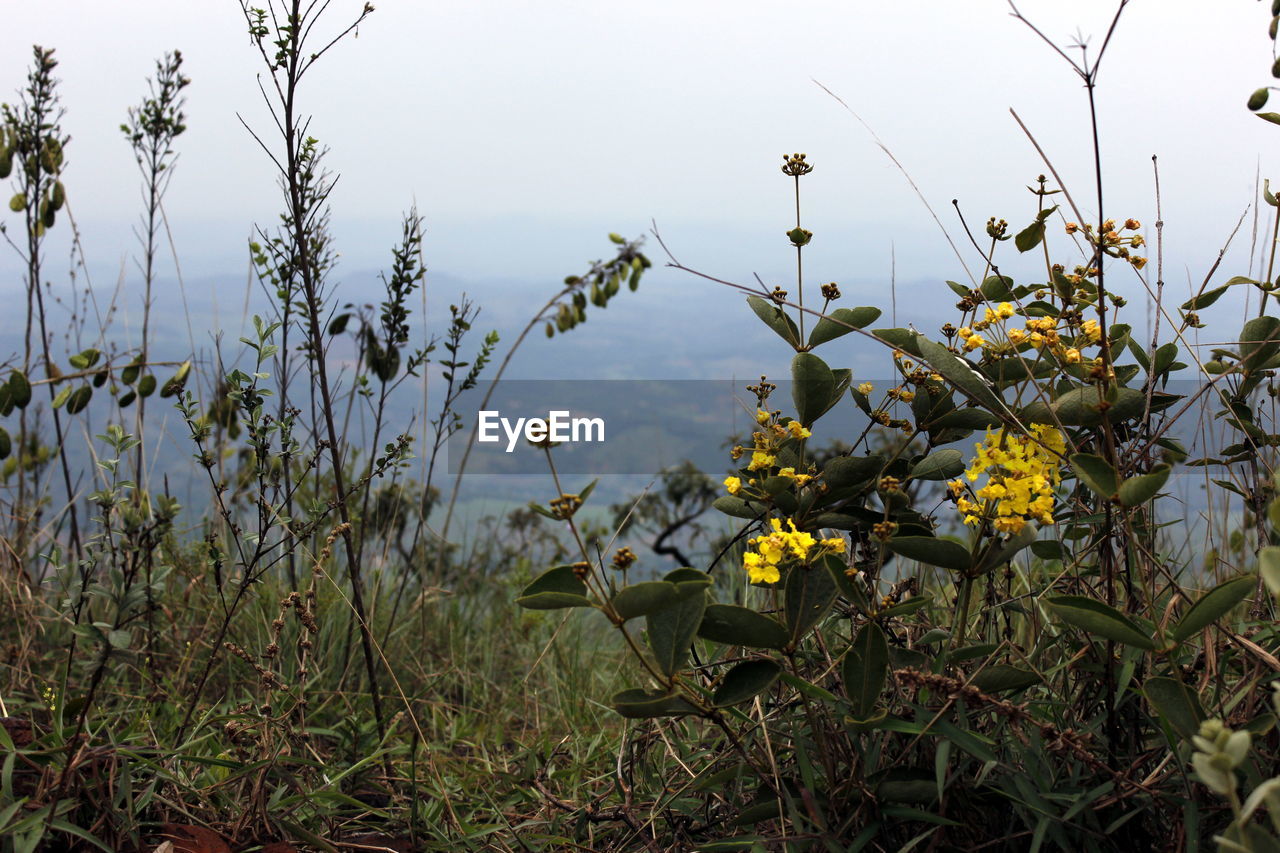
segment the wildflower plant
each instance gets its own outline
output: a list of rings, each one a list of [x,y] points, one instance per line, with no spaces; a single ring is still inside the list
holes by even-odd
[[[940,849],[969,849],[1000,835],[1010,848],[1113,849],[1114,844],[1180,846],[1220,823],[1203,788],[1188,801],[1185,778],[1164,772],[1171,751],[1182,750],[1212,795],[1234,792],[1234,773],[1256,773],[1249,747],[1275,720],[1256,694],[1256,667],[1279,646],[1254,567],[1274,535],[1256,523],[1274,489],[1274,425],[1254,401],[1280,361],[1280,321],[1262,312],[1206,364],[1188,344],[1187,333],[1203,325],[1200,314],[1232,287],[1273,285],[1237,276],[1216,287],[1209,279],[1178,309],[1163,306],[1158,228],[1153,263],[1141,217],[1107,218],[1099,193],[1093,218],[1048,174],[1033,179],[1031,221],[1020,230],[993,216],[982,238],[968,234],[984,268],[968,285],[949,280],[957,314],[933,333],[912,328],[874,328],[879,308],[840,306],[842,287],[821,284],[821,311],[806,306],[804,252],[821,234],[804,226],[799,192],[819,164],[798,153],[785,156],[782,171],[796,189],[796,219],[783,233],[797,259],[794,284],[736,285],[753,313],[792,350],[790,401],[766,377],[752,385],[752,437],[732,447],[716,508],[739,526],[732,543],[652,581],[610,570],[601,550],[541,574],[516,600],[527,609],[594,608],[617,628],[639,663],[642,682],[611,697],[614,710],[663,734],[674,762],[663,789],[693,788],[680,802],[708,817],[697,842],[749,845],[802,838],[830,849],[902,849],[927,842]],[[1234,535],[1240,559],[1201,577],[1185,572],[1170,538],[1166,491],[1176,465],[1230,466],[1247,460],[1250,468],[1230,486],[1248,512]],[[1266,648],[1240,645],[1212,663],[1224,682],[1187,676],[1206,660],[1215,626],[1242,612],[1249,598],[1249,624],[1269,638]],[[1237,440],[1194,461],[1175,426],[1195,406],[1208,407]],[[886,347],[893,373],[887,384],[831,364],[850,334]],[[1125,322],[1126,294],[1150,294],[1158,321],[1149,336]],[[828,430],[823,417],[838,407],[861,410],[865,425],[853,436]],[[1000,270],[1014,253],[1042,267],[1022,284]],[[1200,729],[1213,708],[1235,707],[1236,726]],[[1099,57],[1072,64],[1092,98]],[[1190,391],[1169,381],[1183,370],[1201,379]],[[712,279],[683,265],[664,243],[671,267]]]

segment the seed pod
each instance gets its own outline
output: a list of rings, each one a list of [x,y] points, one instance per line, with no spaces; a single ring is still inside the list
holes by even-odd
[[[139,395],[144,398],[149,397],[155,390],[157,382],[153,374],[147,374],[142,376],[138,383],[137,390]]]
[[[41,219],[41,223],[46,229],[54,226],[56,219],[56,212],[54,208],[46,202],[42,203]]]
[[[51,192],[50,201],[52,206],[55,211],[61,209],[65,203],[65,190],[61,181],[55,181]]]
[[[10,455],[12,447],[10,436],[4,428],[0,426],[0,460],[6,459]]]
[[[107,368],[103,368],[94,375],[92,381],[94,387],[100,388],[106,383],[109,377],[109,372]]]
[[[136,399],[137,393],[132,389],[130,389],[117,399],[117,405],[121,408],[126,408]]]
[[[555,329],[552,323],[548,321],[545,326],[545,334],[547,338],[553,338],[555,333]]]
[[[12,171],[12,151],[8,149],[0,149],[0,180],[7,179],[10,175]]]
[[[27,201],[24,193],[18,193],[13,196],[9,203],[9,208],[12,212],[19,213],[25,209]]]
[[[1280,0],[1273,0],[1271,12],[1272,11],[1273,16],[1280,15]]]
[[[1269,35],[1272,40],[1276,40],[1278,27],[1280,27],[1280,14],[1277,14],[1271,21],[1269,29]]]
[[[1248,110],[1256,112],[1266,105],[1269,95],[1268,89],[1264,87],[1254,91],[1248,100],[1247,104]]]

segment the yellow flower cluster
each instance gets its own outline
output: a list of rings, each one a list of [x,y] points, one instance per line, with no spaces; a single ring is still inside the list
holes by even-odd
[[[972,494],[978,501],[971,500],[966,494],[964,481],[957,479],[948,484],[966,524],[978,525],[987,517],[998,532],[1013,534],[1022,530],[1028,519],[1053,524],[1054,493],[1060,482],[1061,454],[1065,453],[1065,441],[1059,429],[1044,425],[1032,425],[1030,436],[988,432],[984,441],[976,445],[976,455],[964,475],[971,484],[986,474],[986,483]]]
[[[730,454],[735,461],[748,453],[751,457],[746,467],[749,472],[763,471],[766,477],[777,461],[777,454],[785,441],[792,439],[802,440],[811,436],[811,431],[795,420],[789,420],[784,424],[775,419],[778,414],[758,409],[754,418],[760,428],[753,432],[751,448],[735,446]],[[814,477],[812,473],[798,473],[793,466],[778,471],[779,475],[790,479],[802,486]],[[745,489],[740,477],[732,476],[724,480],[724,486],[730,495],[738,495]],[[757,483],[755,478],[749,480],[750,486]]]
[[[819,540],[809,533],[797,530],[793,520],[787,519],[788,530],[784,530],[781,520],[772,517],[770,533],[753,538],[747,544],[756,550],[745,552],[742,563],[752,583],[776,583],[781,579],[780,566],[790,561],[804,562],[814,559],[825,553],[844,553],[846,541],[841,537]]]

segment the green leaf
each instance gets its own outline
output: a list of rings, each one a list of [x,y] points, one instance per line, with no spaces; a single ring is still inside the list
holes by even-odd
[[[953,428],[974,430],[998,427],[1001,423],[1000,419],[994,415],[979,408],[969,407],[954,409],[928,421],[925,425],[928,429],[934,429]]]
[[[872,334],[886,344],[916,357],[920,357],[919,341],[923,338],[916,331],[908,329],[894,328],[873,330]]]
[[[73,392],[73,388],[69,385],[65,385],[61,390],[54,398],[51,404],[53,409],[58,409],[64,406]]]
[[[611,601],[611,605],[621,618],[625,620],[650,614],[678,601],[681,597],[675,585],[662,581],[647,581],[632,584],[618,591]]]
[[[1033,522],[1027,522],[1020,531],[1002,542],[1000,547],[989,550],[975,569],[974,575],[989,572],[1008,563],[1019,553],[1031,545],[1036,539],[1038,528]]]
[[[1100,426],[1103,422],[1102,409],[1097,388],[1091,386],[1083,386],[1066,391],[1052,405],[1052,415],[1042,401],[1035,401],[1024,408],[1024,418],[1034,423],[1055,424],[1055,420],[1065,426]],[[1145,396],[1142,391],[1132,388],[1117,388],[1114,399],[1107,408],[1107,420],[1116,423],[1140,416],[1145,408]]]
[[[93,390],[89,384],[82,384],[73,391],[66,401],[66,411],[71,415],[77,414],[87,406],[92,396]]]
[[[101,356],[101,352],[93,348],[89,348],[69,358],[69,363],[78,370],[84,370],[92,366],[97,363]]]
[[[747,519],[756,519],[767,509],[764,504],[756,503],[732,496],[722,496],[713,501],[713,507],[723,513],[732,517]]]
[[[699,570],[687,567],[683,567],[673,570],[663,577],[664,581],[675,585],[682,598],[700,591],[704,591],[711,586],[712,580],[711,576]]]
[[[842,665],[842,675],[845,691],[852,704],[855,718],[865,720],[870,717],[883,690],[889,666],[889,650],[884,632],[876,622],[870,621],[862,626],[846,653]]]
[[[707,604],[706,594],[701,593],[685,597],[675,604],[646,617],[648,641],[659,669],[667,676],[673,675],[683,667],[687,654],[700,626]],[[681,570],[677,570],[667,575],[668,582]]]
[[[1199,294],[1183,303],[1180,307],[1182,311],[1192,311],[1204,309],[1215,303],[1233,284],[1247,282],[1257,284],[1253,280],[1240,277],[1235,277],[1222,286]]]
[[[949,479],[959,475],[964,469],[963,456],[959,450],[952,448],[943,448],[935,451],[915,464],[910,470],[908,476],[913,479],[935,481]]]
[[[185,385],[186,378],[189,374],[191,367],[191,362],[188,360],[183,362],[175,373],[164,385],[161,390],[160,395],[163,398],[168,398],[180,392]]]
[[[12,370],[7,385],[12,405],[22,410],[30,403],[32,396],[31,386],[25,374],[18,370]]]
[[[791,568],[786,577],[784,611],[792,645],[797,643],[821,618],[837,597],[838,591],[835,580],[824,563],[816,566],[797,565]]]
[[[1268,315],[1251,319],[1245,323],[1240,333],[1240,365],[1247,370],[1257,370],[1280,350],[1280,318]]]
[[[1141,506],[1151,500],[1164,485],[1169,478],[1172,468],[1167,464],[1161,464],[1154,467],[1151,472],[1126,479],[1119,489],[1119,495],[1122,505],[1129,507]]]
[[[1039,246],[1044,238],[1044,220],[1048,219],[1057,208],[1057,204],[1036,213],[1036,221],[1021,230],[1014,239],[1014,244],[1020,252],[1028,252]],[[1001,298],[989,296],[986,298]]]
[[[992,413],[1005,411],[1005,407],[988,381],[974,369],[973,365],[952,353],[945,347],[921,336],[918,341],[920,355],[933,369],[964,394]]]
[[[1148,701],[1160,716],[1164,718],[1182,739],[1188,739],[1197,733],[1205,717],[1205,713],[1195,693],[1190,687],[1179,680],[1167,677],[1159,676],[1148,678],[1142,689]]]
[[[928,594],[914,596],[907,600],[891,606],[879,612],[878,617],[882,619],[895,618],[907,615],[932,604],[932,596]]]
[[[985,693],[989,694],[1026,689],[1042,682],[1040,676],[1030,670],[1007,664],[995,664],[980,671],[972,678],[972,684]]]
[[[1260,562],[1260,574],[1273,596],[1280,596],[1280,546],[1268,546],[1261,549],[1259,554]]]
[[[1077,453],[1070,456],[1069,462],[1078,479],[1094,492],[1105,500],[1110,500],[1118,491],[1118,477],[1114,468],[1103,458],[1094,454]]]
[[[737,605],[721,604],[712,604],[707,606],[697,633],[699,637],[718,643],[756,648],[783,649],[789,638],[789,634],[785,627],[774,619],[755,610]]]
[[[698,710],[677,694],[665,691],[652,691],[641,688],[631,688],[615,694],[610,700],[610,704],[618,714],[626,718],[639,719],[668,716],[680,716],[694,713]]]
[[[1204,594],[1169,631],[1170,638],[1180,643],[1202,630],[1226,614],[1256,589],[1257,579],[1249,574],[1220,583]]]
[[[154,374],[144,374],[137,383],[137,391],[140,397],[147,398],[156,390],[157,381]]]
[[[879,455],[869,456],[839,456],[831,459],[823,466],[822,477],[823,481],[833,488],[853,486],[875,478],[882,470],[886,461],[884,457]]]
[[[713,704],[717,707],[726,707],[746,702],[771,687],[781,674],[781,665],[770,659],[759,659],[740,663],[728,671],[713,696]]]
[[[526,587],[515,601],[518,605],[527,609],[542,610],[591,606],[591,602],[587,597],[587,588],[585,582],[575,575],[573,565],[560,565],[547,570]]]
[[[968,549],[954,541],[923,536],[904,536],[891,539],[886,543],[889,549],[896,554],[929,565],[936,566],[963,573],[968,571],[972,566],[972,555]]]
[[[746,301],[760,319],[791,345],[798,348],[800,339],[798,328],[788,315],[775,303],[757,296],[748,296]]]
[[[791,365],[792,381],[792,394],[799,421],[807,428],[822,414],[829,409],[836,390],[836,379],[831,370],[824,361],[811,353],[796,353]]]
[[[985,300],[1003,300],[1012,298],[1013,279],[1008,276],[1001,276],[994,275],[986,277],[978,289]]]
[[[1030,546],[1033,553],[1036,557],[1045,560],[1060,560],[1065,558],[1066,550],[1060,541],[1052,539],[1035,541]]]
[[[811,348],[849,333],[855,329],[862,329],[880,317],[882,310],[872,307],[859,307],[857,308],[838,308],[831,311],[825,316],[820,318],[811,331],[808,342]]]
[[[1152,639],[1140,629],[1138,625],[1115,609],[1105,604],[1083,596],[1061,595],[1045,599],[1046,606],[1059,620],[1096,636],[1152,651],[1156,646]]]

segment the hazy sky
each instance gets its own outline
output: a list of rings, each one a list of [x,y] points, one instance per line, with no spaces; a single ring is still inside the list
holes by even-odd
[[[821,81],[864,118],[901,161],[950,230],[959,235],[949,200],[958,198],[975,229],[993,214],[1024,225],[1036,203],[1023,187],[1045,168],[1008,112],[1018,110],[1084,206],[1091,209],[1087,107],[1079,81],[999,0],[787,3],[647,0],[643,3],[378,0],[375,15],[317,66],[301,97],[341,179],[334,195],[335,228],[348,271],[381,265],[396,236],[399,212],[415,201],[428,222],[427,257],[432,269],[455,276],[539,280],[560,276],[607,252],[606,231],[640,234],[653,218],[682,260],[734,279],[785,274],[791,258],[782,235],[791,217],[790,181],[778,172],[783,152],[806,151],[817,170],[804,180],[806,224],[816,235],[806,262],[823,281],[887,282],[892,245],[900,281],[964,277],[921,203],[863,126],[812,81]],[[271,222],[279,208],[268,162],[235,116],[269,131],[254,79],[260,67],[235,0],[131,1],[41,0],[10,4],[0,36],[0,100],[11,100],[24,79],[33,43],[57,47],[70,144],[65,184],[95,266],[115,270],[134,249],[129,229],[140,206],[137,171],[118,127],[163,51],[179,47],[188,61],[188,127],[167,207],[182,258],[191,272],[242,272],[251,222]],[[1265,5],[1254,0],[1134,0],[1122,19],[1104,66],[1098,93],[1110,214],[1154,221],[1151,155],[1160,155],[1168,278],[1178,294],[1200,276],[1252,197],[1256,172],[1280,174],[1280,132],[1243,109],[1249,91],[1268,82],[1271,57]],[[1078,30],[1099,47],[1116,3],[1024,1],[1021,8],[1064,47]],[[327,21],[336,28],[363,4],[334,0]],[[706,286],[668,273],[654,280],[691,288]],[[1225,272],[1244,272],[1243,255]],[[0,272],[15,268],[7,253]]]

